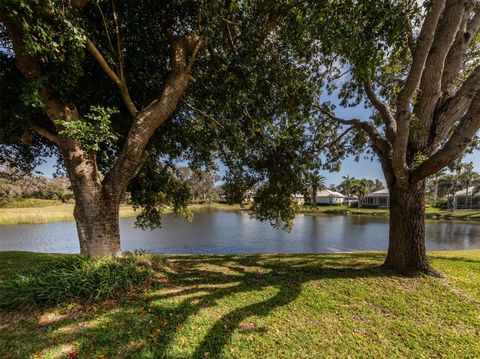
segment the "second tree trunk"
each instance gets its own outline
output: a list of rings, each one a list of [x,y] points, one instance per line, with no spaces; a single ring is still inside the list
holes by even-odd
[[[425,182],[422,181],[412,185],[407,189],[402,188],[394,184],[389,188],[390,196],[390,215],[389,244],[387,257],[383,266],[405,275],[413,275],[419,273],[436,274],[429,265],[426,254],[425,241]]]

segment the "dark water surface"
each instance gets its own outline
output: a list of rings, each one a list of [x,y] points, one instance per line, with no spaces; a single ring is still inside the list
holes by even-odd
[[[294,229],[290,233],[272,228],[268,222],[261,222],[251,219],[246,212],[196,212],[192,224],[181,218],[168,215],[164,216],[162,229],[145,231],[134,228],[134,218],[125,218],[120,221],[122,250],[144,249],[161,253],[203,253],[207,254],[270,253],[290,253],[377,250],[387,250],[388,220],[382,217],[360,216],[308,216],[300,215],[296,218]],[[33,225],[14,225],[0,226],[0,251],[18,250],[44,252],[77,253],[79,249],[75,225],[74,221]],[[449,250],[480,249],[480,224],[440,222],[433,222],[426,225],[427,246],[428,250]]]

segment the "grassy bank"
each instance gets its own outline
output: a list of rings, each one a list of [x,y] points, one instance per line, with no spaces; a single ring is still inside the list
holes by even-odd
[[[15,312],[0,312],[0,358],[58,358],[67,357],[92,358],[230,358],[415,357],[475,358],[480,351],[480,251],[429,253],[433,266],[445,274],[446,280],[427,277],[411,278],[388,276],[374,268],[385,258],[383,253],[215,256],[166,256],[171,270],[156,284],[139,292],[96,304],[72,303],[49,309],[37,309],[33,313]],[[0,254],[0,280],[6,280],[18,271],[29,271],[38,264],[57,260],[58,255],[6,252]]]
[[[37,224],[53,222],[73,221],[73,204],[61,204],[57,201],[35,200],[41,202],[35,202],[36,206],[31,206],[19,208],[12,207],[6,208],[0,208],[0,225],[19,224]],[[223,204],[202,205],[194,204],[189,207],[194,211],[205,210],[220,210],[224,211],[229,210],[240,210],[241,206],[231,206]],[[130,206],[124,205],[120,207],[120,217],[131,217],[136,215],[135,210]]]
[[[25,198],[15,198],[13,199],[9,199],[7,200],[3,199],[0,203],[0,208],[40,208],[45,207],[54,206],[66,204],[59,200],[47,199]],[[72,204],[74,200],[67,202]]]
[[[73,204],[62,204],[58,201],[44,200],[26,200],[18,202],[11,203],[8,208],[0,208],[0,225],[17,224],[34,224],[54,222],[69,221],[73,221]],[[389,212],[388,209],[364,208],[359,209],[343,206],[319,206],[315,207],[305,206],[299,208],[299,213],[307,215],[365,215],[388,216]],[[463,220],[480,221],[480,211],[472,210],[466,210],[451,212],[432,207],[426,208],[426,215],[428,219],[453,220]],[[194,211],[235,211],[248,209],[239,205],[233,205],[215,203],[211,204],[193,204],[189,207]],[[120,209],[120,217],[131,217],[137,215],[131,206],[123,205]]]
[[[300,212],[309,215],[343,215],[347,214],[360,215],[366,215],[389,216],[389,210],[384,208],[355,208],[344,206],[319,206],[315,207],[305,206],[300,209]],[[427,207],[425,213],[428,219],[474,220],[480,220],[480,210],[459,210],[452,212],[446,210],[433,207]]]
[[[42,207],[10,208],[0,208],[0,225],[17,224],[37,224],[55,222],[72,221],[74,220],[73,213],[74,204],[56,204]],[[135,212],[131,206],[121,206],[120,211],[120,216],[125,217],[134,216]]]

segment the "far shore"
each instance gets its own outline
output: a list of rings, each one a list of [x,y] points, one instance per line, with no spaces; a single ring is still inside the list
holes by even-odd
[[[73,203],[69,203],[65,204],[58,201],[48,200],[26,200],[15,203],[9,208],[0,208],[0,225],[31,224],[40,224],[54,222],[65,222],[74,220],[73,213]],[[358,215],[379,216],[388,217],[389,213],[388,209],[376,208],[356,208],[344,206],[319,206],[315,207],[305,206],[300,206],[297,212],[306,215],[314,216],[335,215]],[[429,221],[450,221],[480,223],[480,210],[461,210],[452,212],[445,210],[432,207],[426,208],[426,219]],[[209,204],[193,204],[189,206],[192,211],[235,211],[248,210],[248,206],[232,205],[217,203]],[[120,208],[120,217],[134,217],[139,213],[131,205],[122,205]],[[171,212],[166,208],[165,213]]]
[[[66,222],[74,220],[73,213],[74,203],[69,203],[65,204],[57,201],[43,200],[38,200],[32,201],[28,201],[29,207],[20,207],[0,208],[0,225],[33,224],[40,224],[56,222]],[[226,211],[235,211],[248,209],[239,205],[231,205],[215,203],[211,204],[193,204],[188,207],[193,211],[205,210]],[[139,209],[135,210],[132,205],[121,205],[119,215],[121,218],[130,217],[134,217],[139,213]],[[167,207],[163,213],[167,214],[172,212]]]

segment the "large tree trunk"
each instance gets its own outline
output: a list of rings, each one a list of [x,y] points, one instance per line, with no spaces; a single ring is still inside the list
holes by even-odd
[[[80,253],[92,257],[113,255],[116,256],[121,256],[119,225],[119,203],[108,198],[103,197],[96,201],[91,201],[81,203],[77,202],[75,206],[74,213],[80,245]]]
[[[384,268],[393,270],[404,275],[414,275],[420,273],[435,275],[436,273],[429,265],[426,254],[425,241],[425,181],[420,181],[406,189],[401,187],[396,184],[389,186],[390,198],[390,220],[389,243],[387,257],[383,265]]]
[[[75,141],[64,141],[64,145],[61,149],[63,158],[75,197],[74,215],[76,222],[81,254],[94,257],[111,255],[120,257],[121,253],[119,227],[119,207],[124,196],[127,185],[132,175],[124,173],[118,175],[114,184],[103,182],[96,166],[96,154],[85,152]]]

